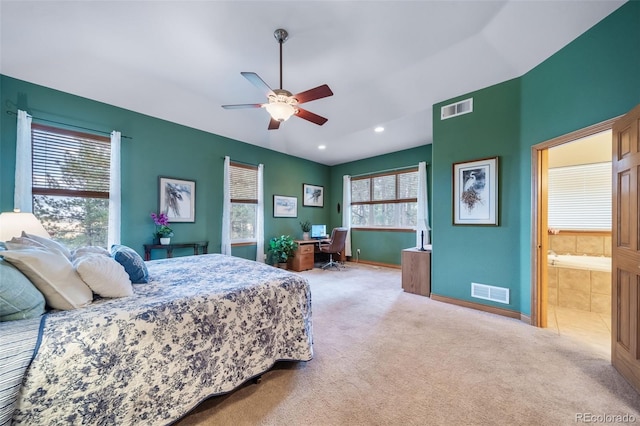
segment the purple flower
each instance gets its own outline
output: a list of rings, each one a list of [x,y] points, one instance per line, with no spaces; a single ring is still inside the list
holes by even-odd
[[[160,226],[167,226],[169,222],[168,217],[165,213],[161,213],[158,215],[155,213],[151,213],[151,216],[154,221],[155,225]]]
[[[169,237],[173,236],[173,231],[168,225],[169,222],[168,217],[165,213],[155,214],[157,213],[151,213],[151,217],[153,220],[157,228],[154,234],[155,237]]]

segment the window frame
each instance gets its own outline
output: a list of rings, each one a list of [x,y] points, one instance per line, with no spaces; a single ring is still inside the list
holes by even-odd
[[[351,201],[350,207],[350,214],[353,214],[352,206],[357,205],[373,205],[388,204],[417,203],[417,197],[403,198],[398,198],[400,186],[398,175],[420,172],[418,166],[405,168],[399,170],[373,173],[361,176],[351,178],[351,186],[354,181],[365,180],[369,180],[369,201]],[[373,178],[395,175],[395,198],[386,200],[374,200],[374,191]],[[415,231],[417,227],[395,226],[388,226],[372,225],[368,226],[360,225],[350,227],[352,229],[366,231],[379,231],[404,232]],[[370,216],[374,209],[370,208]]]

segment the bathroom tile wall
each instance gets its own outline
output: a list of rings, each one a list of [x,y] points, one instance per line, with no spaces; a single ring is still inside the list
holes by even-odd
[[[583,235],[577,233],[563,234],[562,232],[559,234],[549,235],[549,249],[559,254],[586,255],[611,257],[611,244],[612,242],[610,233],[599,235],[592,235],[587,233]]]
[[[607,272],[593,271],[577,269],[548,266],[548,302],[550,305],[606,314],[610,313],[611,307],[611,275]]]

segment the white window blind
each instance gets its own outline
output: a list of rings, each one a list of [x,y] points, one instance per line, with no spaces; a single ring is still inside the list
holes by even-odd
[[[232,243],[256,242],[256,228],[258,176],[258,172],[257,167],[240,164],[231,162],[230,167],[231,211],[231,239]]]
[[[32,125],[32,178],[33,212],[53,238],[73,248],[89,245],[106,247],[108,242],[111,138],[35,124]]]
[[[104,137],[38,125],[34,125],[32,129],[33,161],[33,194],[90,196],[96,198],[109,198],[110,140]]]
[[[571,166],[549,169],[548,176],[548,224],[550,228],[569,230],[611,230],[612,194],[612,167],[610,162]]]

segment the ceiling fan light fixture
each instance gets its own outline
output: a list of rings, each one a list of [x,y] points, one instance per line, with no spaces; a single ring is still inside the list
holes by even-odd
[[[295,114],[295,108],[291,104],[284,102],[274,102],[266,105],[265,108],[273,119],[282,122],[288,120],[291,116]]]

